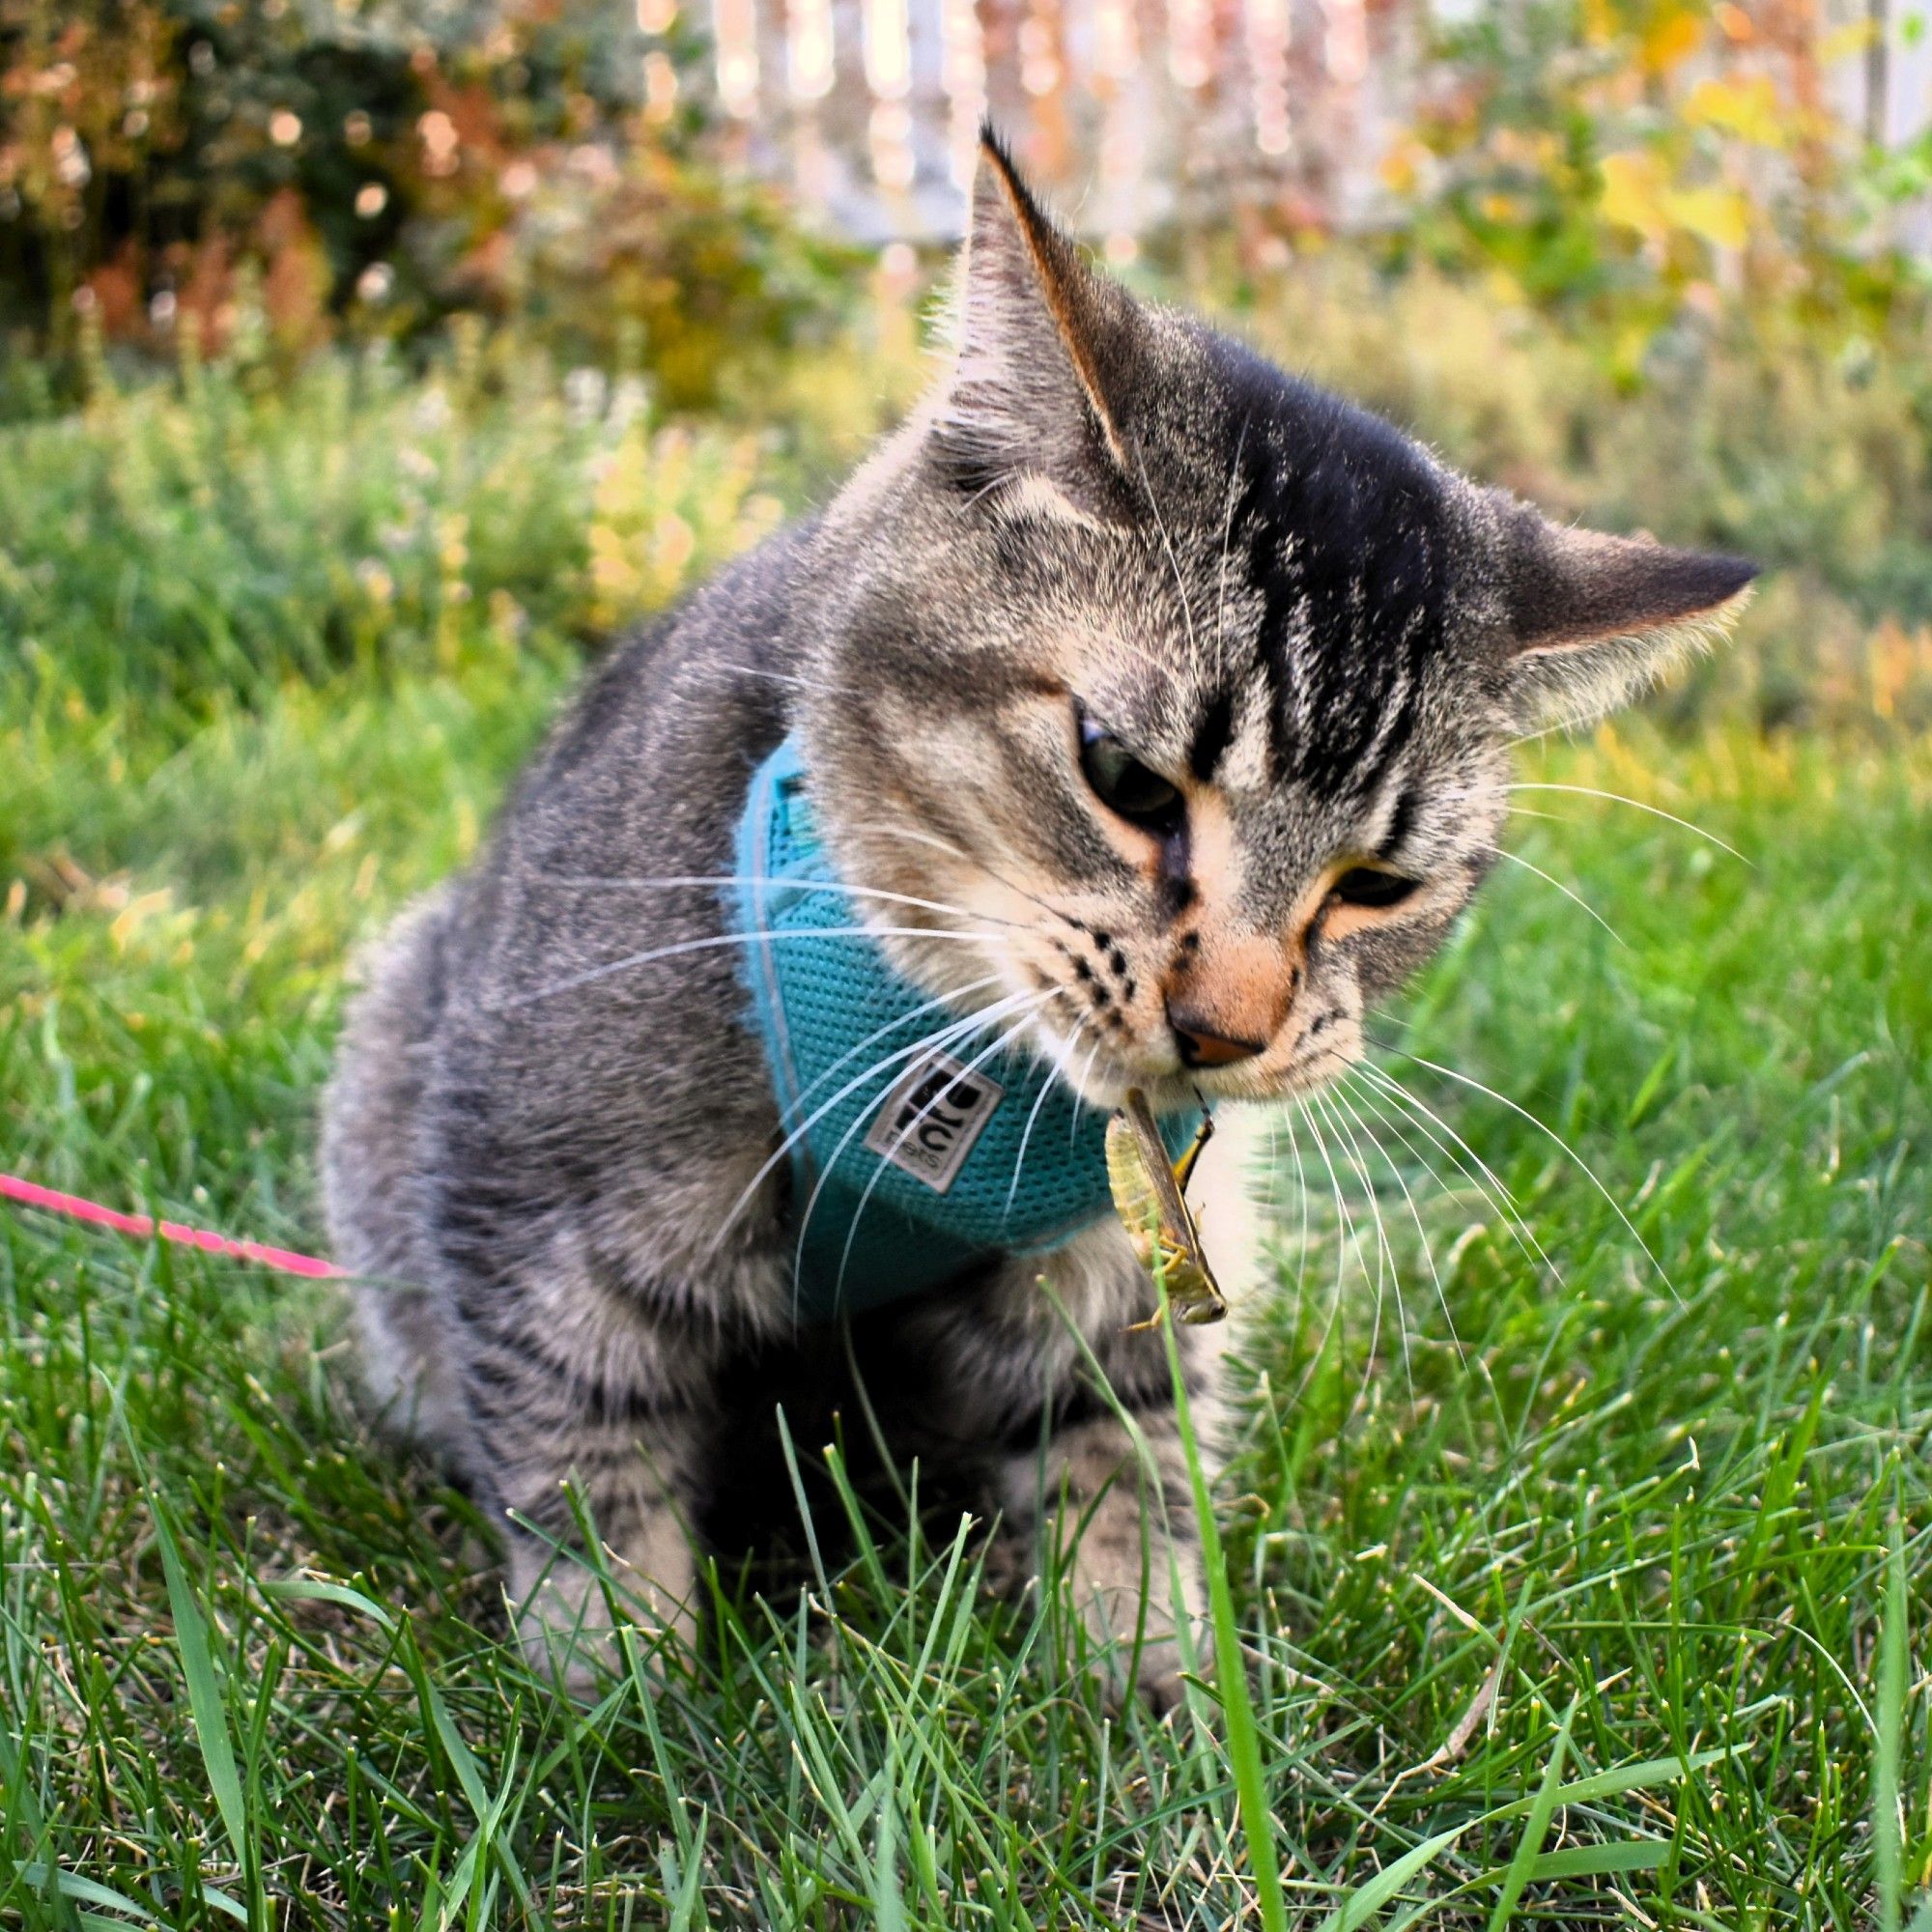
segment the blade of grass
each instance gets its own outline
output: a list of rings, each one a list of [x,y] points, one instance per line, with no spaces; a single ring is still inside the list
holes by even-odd
[[[1352,1889],[1322,1923],[1318,1932],[1353,1932],[1399,1892],[1402,1887],[1452,1846],[1470,1826],[1466,1824],[1448,1829],[1418,1844],[1358,1889]]]
[[[1558,1728],[1541,1784],[1490,1918],[1489,1932],[1507,1932],[1515,1908],[1530,1880],[1550,1822],[1560,1799],[1559,1787],[1579,1700],[1574,1697]]]
[[[1908,1683],[1906,1578],[1899,1520],[1894,1513],[1890,1532],[1877,1696],[1878,1724],[1873,1780],[1874,1859],[1882,1932],[1900,1932],[1904,1914],[1904,1882],[1900,1821],[1900,1758]]]
[[[1224,1715],[1227,1750],[1264,1932],[1286,1932],[1287,1918],[1260,1746],[1224,1555],[1194,1428],[1175,1333],[1172,1314],[1161,1325],[1175,1395],[1177,1424],[1197,1515],[1215,1644],[1215,1674]]]
[[[153,1911],[99,1883],[38,1861],[16,1863],[16,1876],[22,1883],[52,1893],[67,1907],[66,1922],[74,1923],[72,1900],[127,1915],[141,1923],[156,1924],[159,1922]],[[106,1924],[90,1913],[81,1918]]]
[[[497,1795],[477,1814],[476,1826],[451,1877],[441,1902],[440,1921],[444,1927],[454,1922],[457,1913],[472,1900],[479,1883],[488,1883],[489,1868],[494,1862],[520,1879],[521,1875],[498,1837],[510,1801],[517,1763],[518,1741],[512,1740]]]
[[[682,1858],[682,1874],[677,1884],[668,1932],[691,1932],[691,1928],[707,1922],[701,1911],[700,1892],[704,1873],[703,1851],[709,1814],[700,1808],[695,1832],[691,1833],[688,1850]],[[677,1861],[670,1847],[666,1847],[661,1861],[666,1868]]]
[[[157,1492],[151,1488],[149,1493],[188,1694],[190,1715],[211,1791],[235,1855],[245,1863],[248,1844],[244,1803],[218,1680],[213,1666],[204,1616],[188,1580],[166,1507]]]
[[[264,1580],[260,1586],[264,1595],[275,1601],[305,1601],[326,1603],[366,1614],[387,1634],[394,1634],[395,1626],[393,1615],[363,1593],[345,1585],[320,1580],[294,1578]]]
[[[28,1774],[24,1717],[22,1744],[16,1746],[5,1723],[0,1723],[0,1776],[7,1794],[7,1814],[0,1822],[10,1839],[16,1820],[28,1836],[29,1859],[14,1859],[15,1877],[0,1889],[0,1909],[6,1909],[16,1883],[39,1888],[43,1900],[51,1903],[55,1919],[65,1928],[76,1924],[75,1912],[66,1893],[59,1889],[59,1873],[51,1856],[51,1831],[42,1815]]]
[[[1594,1876],[1659,1869],[1668,1855],[1669,1845],[1663,1842],[1624,1841],[1611,1844],[1574,1846],[1535,1856],[1528,1873],[1529,1882],[1540,1883],[1570,1877]],[[1494,1883],[1507,1879],[1509,1869],[1500,1867],[1484,1874],[1479,1884]]]
[[[877,1819],[871,1892],[879,1932],[904,1932],[906,1919],[903,1896],[899,1882],[896,1838],[897,1806],[895,1796],[899,1766],[895,1740],[889,1755],[885,1787],[882,1791]]]
[[[481,1770],[433,1679],[412,1632],[406,1627],[401,1661],[415,1689],[422,1709],[457,1778],[478,1826],[469,1847],[494,1856],[526,1912],[535,1904],[528,1884],[511,1846],[497,1838],[497,1828],[507,1806],[516,1764],[516,1749],[513,1742],[497,1797],[489,1796]]]
[[[1548,1768],[1540,1790],[1529,1798],[1513,1800],[1422,1842],[1345,1898],[1320,1928],[1320,1932],[1352,1932],[1463,1834],[1476,1826],[1500,1822],[1529,1812],[1532,1822],[1540,1809],[1546,1822],[1557,1804],[1582,1804],[1629,1790],[1648,1788],[1679,1779],[1735,1753],[1732,1748],[1717,1748],[1681,1759],[1653,1759],[1593,1775],[1551,1789]],[[1546,1855],[1531,1851],[1528,1880],[1649,1868],[1662,1862],[1662,1848],[1619,1846],[1575,1848]],[[1448,1899],[1427,1902],[1396,1921],[1400,1926],[1411,1923]],[[1516,1868],[1516,1861],[1501,1873],[1490,1873],[1458,1888],[1458,1892],[1507,1875]],[[1576,1708],[1574,1704],[1559,1736],[1566,1745]]]

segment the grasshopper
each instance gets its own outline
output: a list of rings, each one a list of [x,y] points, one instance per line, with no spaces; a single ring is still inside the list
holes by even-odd
[[[1184,1195],[1199,1156],[1212,1134],[1212,1119],[1206,1115],[1188,1150],[1172,1165],[1144,1093],[1133,1087],[1110,1121],[1104,1141],[1109,1182],[1116,1208],[1139,1260],[1165,1291],[1161,1306],[1148,1321],[1132,1325],[1139,1330],[1157,1328],[1171,1305],[1178,1321],[1195,1325],[1224,1320],[1228,1307],[1206,1258],[1195,1220]]]

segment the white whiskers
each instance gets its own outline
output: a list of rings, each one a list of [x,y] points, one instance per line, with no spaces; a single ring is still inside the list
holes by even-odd
[[[1360,1063],[1358,1070],[1411,1119],[1430,1141],[1448,1157],[1509,1230],[1525,1256],[1534,1265],[1548,1270],[1552,1280],[1561,1285],[1562,1275],[1516,1208],[1508,1188],[1454,1127],[1384,1070],[1368,1063]]]
[[[880,1151],[872,1173],[853,1209],[832,1295],[835,1302],[842,1289],[864,1213],[879,1183],[893,1162],[893,1157],[945,1096],[935,1093],[897,1133],[891,1147]],[[1031,996],[1031,1007],[1022,1009],[1020,1020],[967,1064],[963,1074],[968,1077],[1001,1053],[1032,1023],[1033,1011],[1060,989],[1056,988],[1045,994]],[[852,1138],[849,1129],[819,1179],[800,1224],[794,1261],[795,1270],[801,1266],[805,1241],[811,1215],[827,1179]]]
[[[1036,1122],[1046,1099],[1053,1091],[1057,1080],[1064,1080],[1065,1061],[1077,1043],[1079,1036],[1094,1017],[1088,1013],[1079,1019],[1064,1043],[1056,1050],[1050,1076],[1041,1082],[1040,1090],[1028,1115],[1015,1158],[1012,1178],[1008,1190],[1003,1212],[1010,1214],[1022,1175],[1024,1163]]]
[[[1600,912],[1569,886],[1520,855],[1498,845],[1488,844],[1484,847],[1498,858],[1521,867],[1548,884],[1577,906],[1619,945],[1628,948],[1629,944]]]
[[[1510,1111],[1548,1138],[1585,1178],[1618,1218],[1680,1306],[1682,1298],[1663,1267],[1629,1215],[1595,1172],[1561,1136],[1523,1106],[1470,1076],[1384,1042],[1377,1041],[1378,1046],[1483,1094]]]
[[[1621,804],[1659,818],[1688,831],[1747,866],[1753,863],[1741,852],[1709,830],[1693,822],[1657,807],[1622,794],[1592,787],[1548,781],[1512,781],[1502,788],[1507,791],[1551,791],[1596,798]]]
[[[756,878],[747,875],[721,875],[611,876],[577,874],[539,874],[533,883],[561,889],[655,891],[690,888],[766,887],[776,895],[801,896],[818,891],[909,906],[967,919],[981,919],[1015,927],[1022,923],[943,901],[869,887],[853,885],[838,880],[791,880],[775,877]]]
[[[1000,948],[1007,944],[1006,935],[995,932],[964,932],[927,927],[872,927],[855,925],[732,933],[705,936],[624,956],[494,1004],[487,1010],[508,1011],[656,961],[727,946],[752,944],[766,940],[792,942],[822,939],[852,941],[881,937],[897,937],[977,943]]]
[[[873,1061],[780,1138],[779,1145],[755,1172],[722,1221],[704,1252],[715,1255],[730,1228],[764,1180],[807,1133],[849,1095],[892,1066],[946,1040],[956,1028],[980,1024],[999,1003],[989,1006]],[[796,1098],[800,1104],[843,1065],[921,1014],[950,1006],[952,1001],[1000,983],[1002,976],[994,974],[928,1001],[877,1029],[833,1062],[802,1089]]]

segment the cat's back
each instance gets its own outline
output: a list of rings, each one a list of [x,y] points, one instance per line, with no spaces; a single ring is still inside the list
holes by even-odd
[[[722,571],[685,602],[627,639],[590,671],[515,781],[477,862],[450,887],[450,963],[465,984],[464,1013],[519,1015],[510,1030],[546,1029],[606,1000],[630,1005],[665,976],[638,967],[579,981],[588,1000],[559,1000],[542,989],[561,977],[589,973],[650,948],[644,942],[716,929],[734,831],[751,774],[785,734],[802,628],[801,578],[812,526],[791,526]]]
[[[588,675],[513,787],[474,876],[513,886],[534,886],[554,861],[597,861],[619,853],[668,852],[715,838],[740,809],[750,774],[784,734],[804,623],[804,569],[815,526],[792,525],[724,569],[684,603],[628,639]]]
[[[430,1271],[426,1235],[440,1179],[481,1157],[480,1135],[500,1158],[518,1142],[524,1161],[569,1148],[569,1162],[587,1161],[639,1133],[644,1094],[664,1117],[696,1094],[698,1057],[679,1050],[698,1031],[715,1048],[720,1031],[742,1030],[737,960],[724,932],[724,887],[749,776],[784,735],[802,633],[801,568],[812,526],[795,525],[729,566],[685,603],[623,642],[590,672],[516,781],[477,861],[406,910],[366,956],[324,1106],[321,1169],[335,1255],[352,1273],[421,1279]]]

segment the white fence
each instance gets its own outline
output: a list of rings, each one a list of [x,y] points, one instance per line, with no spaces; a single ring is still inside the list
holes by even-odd
[[[791,186],[800,205],[862,240],[950,237],[958,230],[978,121],[987,108],[1084,233],[1129,257],[1138,232],[1174,215],[1268,204],[1278,212],[1350,226],[1373,209],[1387,134],[1411,106],[1427,27],[1426,0],[685,0],[709,9],[717,90],[748,165]],[[1846,124],[1900,146],[1932,125],[1932,35],[1914,23],[1924,0],[1781,0],[1808,8],[1805,30],[1826,54],[1825,96]],[[639,26],[660,31],[674,15],[678,0],[638,0]],[[1497,0],[1435,0],[1440,17]]]

